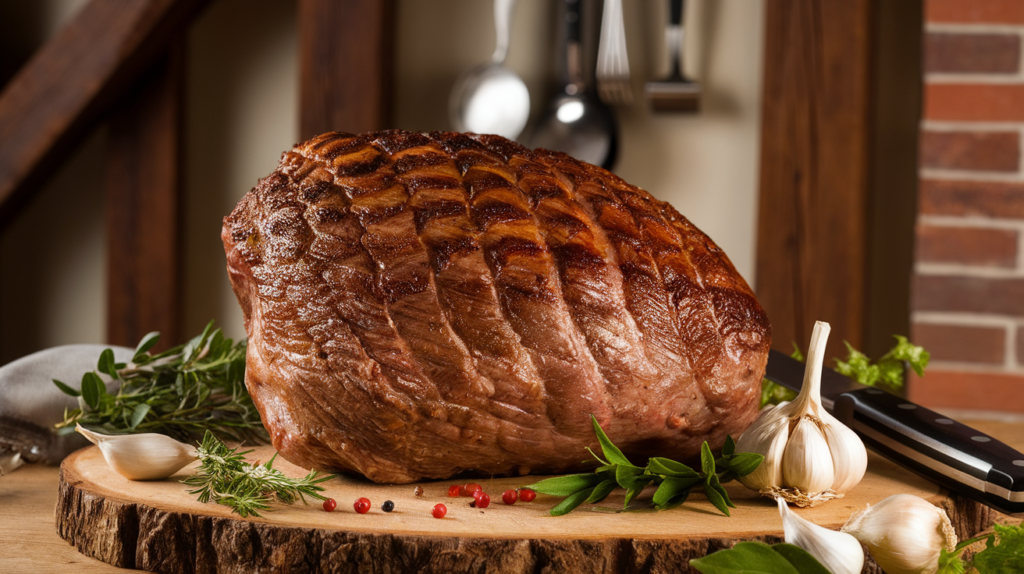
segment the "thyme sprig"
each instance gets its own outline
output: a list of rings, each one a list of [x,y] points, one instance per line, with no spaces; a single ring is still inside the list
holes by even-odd
[[[244,383],[246,340],[236,342],[224,337],[220,329],[214,329],[212,320],[202,333],[183,345],[155,354],[149,352],[159,341],[159,333],[149,333],[139,343],[130,363],[116,363],[112,349],[103,350],[99,358],[96,369],[83,374],[80,391],[60,381],[53,381],[64,393],[79,398],[80,408],[65,411],[64,421],[56,425],[60,434],[74,433],[76,423],[95,431],[111,434],[150,432],[165,434],[184,442],[200,441],[209,430],[235,441],[268,442],[268,436]],[[117,394],[107,393],[101,374],[122,382]]]
[[[200,462],[199,473],[181,481],[185,484],[196,488],[188,493],[198,495],[198,501],[205,503],[212,501],[229,507],[243,517],[260,516],[259,511],[270,510],[270,503],[275,500],[285,504],[293,504],[297,499],[306,504],[306,496],[319,500],[327,499],[318,493],[325,489],[317,484],[331,479],[334,475],[321,475],[315,470],[303,478],[290,478],[272,467],[277,453],[263,465],[246,463],[244,456],[253,450],[238,452],[237,448],[230,448],[208,430],[197,450]]]
[[[763,461],[763,455],[752,453],[735,453],[735,444],[731,436],[727,438],[720,457],[716,459],[706,441],[702,444],[701,469],[695,470],[682,463],[663,457],[651,457],[645,467],[635,466],[608,437],[592,414],[592,421],[604,458],[590,451],[601,465],[594,472],[562,476],[544,480],[525,487],[540,493],[563,497],[562,501],[548,512],[555,517],[567,514],[583,504],[600,502],[618,487],[626,490],[624,510],[629,507],[629,503],[649,485],[658,485],[650,504],[658,509],[670,509],[683,505],[694,487],[700,485],[709,501],[726,516],[730,515],[729,508],[736,508],[721,484],[754,471]]]

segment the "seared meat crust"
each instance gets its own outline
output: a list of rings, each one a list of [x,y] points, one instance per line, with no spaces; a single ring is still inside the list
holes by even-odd
[[[750,289],[723,252],[674,208],[602,169],[547,150],[530,150],[501,137],[444,132],[414,133],[394,130],[363,134],[327,133],[285,152],[278,169],[246,194],[222,226],[229,276],[244,313],[249,338],[246,383],[280,454],[299,466],[363,474],[376,482],[401,483],[448,477],[466,471],[488,475],[571,472],[585,468],[586,446],[598,447],[589,420],[593,413],[609,435],[636,464],[655,454],[686,460],[698,455],[702,440],[719,447],[727,434],[738,435],[754,419],[770,341],[769,321]]]

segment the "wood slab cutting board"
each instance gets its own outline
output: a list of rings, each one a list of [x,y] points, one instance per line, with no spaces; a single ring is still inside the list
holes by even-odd
[[[132,482],[109,469],[97,446],[75,452],[63,462],[55,520],[58,534],[84,554],[114,565],[168,573],[215,572],[490,572],[688,572],[688,561],[743,540],[781,541],[782,527],[776,504],[734,482],[725,485],[736,506],[731,517],[722,516],[696,490],[684,506],[670,511],[611,513],[599,509],[622,508],[622,490],[597,505],[585,505],[569,515],[553,518],[546,513],[559,499],[542,495],[530,503],[502,504],[502,491],[536,481],[531,477],[476,480],[493,499],[488,509],[470,508],[468,498],[449,498],[446,493],[453,480],[421,483],[423,496],[414,495],[415,485],[386,486],[344,476],[324,483],[326,495],[338,501],[335,512],[323,512],[319,501],[291,506],[277,505],[262,518],[243,519],[221,505],[199,503],[178,480],[194,471],[195,464],[166,481]],[[844,498],[798,513],[824,527],[839,528],[853,512],[895,493],[916,494],[945,508],[963,538],[990,526],[994,513],[982,505],[957,497],[873,454],[865,480]],[[354,512],[351,504],[362,495],[372,500],[372,511],[362,516]],[[307,472],[279,458],[274,465],[290,476],[301,477]],[[274,450],[264,446],[249,455],[249,460],[268,460]],[[432,518],[431,510],[439,501],[449,508],[445,519]],[[395,511],[385,514],[380,506],[386,499],[395,502]],[[864,572],[880,572],[872,562]]]

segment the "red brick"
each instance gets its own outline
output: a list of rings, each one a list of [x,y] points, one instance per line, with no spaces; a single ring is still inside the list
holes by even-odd
[[[915,275],[912,282],[911,305],[914,310],[923,311],[941,311],[964,312],[1017,316],[1024,316],[1024,279],[1001,279],[953,276]]]
[[[916,254],[915,259],[919,262],[945,263],[1012,268],[1016,266],[1017,252],[1017,233],[1013,230],[919,225],[917,229]]]
[[[925,84],[924,113],[925,118],[935,120],[974,121],[1024,121],[1024,85],[1008,84]]]
[[[939,361],[962,362],[1000,365],[1004,363],[1006,330],[1002,328],[980,327],[915,323],[912,329],[912,339],[915,344],[922,346],[929,351],[932,360]]]
[[[908,398],[912,401],[931,408],[946,408],[1024,412],[1024,375],[1000,373],[952,372],[927,369],[923,378],[911,373],[908,383]]]
[[[958,132],[922,131],[920,141],[920,159],[922,167],[931,168],[1003,172],[1014,172],[1018,170],[1019,156],[1019,140],[1017,132]]]
[[[925,22],[968,23],[997,23],[1024,24],[1024,3],[1019,0],[926,0],[925,11]]]
[[[939,73],[1015,73],[1019,70],[1020,36],[1013,34],[936,33],[926,34],[924,54],[924,72]]]
[[[931,215],[975,216],[998,218],[1024,219],[1024,184],[999,182],[982,182],[939,180],[922,180],[920,184],[918,209],[920,214]]]

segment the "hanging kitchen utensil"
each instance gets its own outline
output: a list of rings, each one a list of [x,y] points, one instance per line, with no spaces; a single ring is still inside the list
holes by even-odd
[[[530,109],[529,93],[523,80],[516,74],[504,66],[509,47],[511,16],[517,0],[494,0],[494,13],[497,42],[490,63],[469,70],[456,80],[449,98],[449,116],[455,130],[479,133],[497,134],[515,140],[526,126]]]
[[[551,100],[542,116],[532,130],[527,143],[532,147],[540,147],[564,152],[578,159],[610,169],[615,162],[617,151],[617,127],[611,111],[595,96],[587,90],[584,79],[581,37],[581,13],[580,0],[565,0],[565,37],[564,54],[566,65],[566,79],[561,93]]]
[[[597,60],[596,80],[598,93],[602,101],[609,105],[627,105],[633,103],[633,97],[627,51],[622,4],[622,0],[604,0]]]
[[[684,0],[669,0],[669,21],[666,27],[666,44],[669,51],[670,63],[670,75],[663,80],[647,82],[645,86],[645,92],[654,111],[697,112],[700,107],[701,88],[698,83],[685,77],[682,71],[683,44],[684,40],[683,13],[685,7]]]

